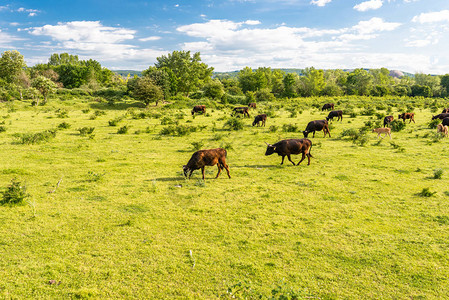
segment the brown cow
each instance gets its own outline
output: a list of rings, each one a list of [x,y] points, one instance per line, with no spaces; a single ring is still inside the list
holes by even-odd
[[[287,156],[289,161],[294,165],[296,164],[291,160],[291,154],[302,154],[302,158],[297,165],[298,165],[304,160],[307,155],[308,159],[308,165],[310,165],[310,158],[313,157],[310,152],[312,146],[312,142],[308,139],[285,139],[287,140],[282,140],[278,142],[273,145],[267,143],[267,149],[265,155],[267,156],[276,153],[282,157],[281,165],[283,164],[285,156]]]
[[[193,171],[198,169],[202,169],[202,179],[205,180],[205,166],[213,166],[217,164],[218,172],[215,178],[218,178],[223,168],[225,168],[227,172],[229,178],[231,178],[228,165],[226,163],[227,151],[222,148],[218,148],[214,149],[209,149],[196,151],[192,156],[186,165],[183,166],[183,171],[186,178],[189,171],[190,171],[188,178],[190,179]]]
[[[384,137],[388,136],[386,135],[388,134],[391,140],[391,129],[387,127],[388,128],[377,128],[372,130],[372,132],[374,132],[378,133],[378,136],[376,137],[380,138],[381,134],[384,133],[385,135]]]
[[[415,124],[414,115],[414,113],[403,113],[398,115],[398,119],[403,119],[404,122],[404,124],[406,119],[410,119],[409,123],[411,123],[412,120]]]
[[[386,116],[384,119],[384,127],[388,127],[386,126],[394,120],[394,117],[391,115],[392,116]]]
[[[324,137],[326,137],[327,132],[329,135],[329,137],[331,137],[328,125],[328,121],[326,120],[317,120],[309,122],[306,128],[303,132],[304,138],[307,138],[309,133],[312,132],[313,132],[313,138],[315,134],[315,131],[321,131],[321,129],[324,133]]]
[[[331,109],[332,111],[334,108],[334,103],[327,103],[323,105],[322,110],[322,111]]]
[[[256,109],[257,106],[256,103],[249,103],[248,106],[250,108],[252,108]]]
[[[201,112],[203,114],[207,113],[206,112],[206,106],[204,105],[196,105],[198,106],[194,106],[191,112],[192,116],[196,113]]]
[[[263,114],[256,116],[252,124],[252,126],[255,126],[257,123],[257,126],[261,126],[260,125],[259,123],[262,122],[262,126],[266,127],[265,126],[265,123],[267,119],[267,115],[266,114]]]
[[[442,135],[447,137],[448,135],[448,126],[442,124],[438,124],[437,129],[437,133],[441,133]]]
[[[230,115],[235,116],[237,114],[243,114],[245,118],[246,116],[249,117],[250,117],[249,113],[248,112],[248,107],[235,107],[233,110],[232,114]]]

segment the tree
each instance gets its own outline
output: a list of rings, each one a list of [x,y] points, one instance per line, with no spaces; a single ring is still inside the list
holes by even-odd
[[[7,51],[3,52],[0,61],[0,78],[4,79],[7,83],[17,83],[18,80],[23,70],[26,66],[23,55],[21,55],[16,49],[11,51]]]
[[[439,96],[441,92],[441,88],[442,88],[440,84],[441,80],[439,76],[434,76],[421,73],[416,73],[415,75],[415,79],[416,85],[425,86],[429,87],[431,89],[431,93],[430,97],[433,96]]]
[[[372,89],[373,83],[373,76],[367,71],[363,69],[356,69],[348,75],[347,80],[347,93],[350,94],[365,96],[369,96]]]
[[[249,91],[255,91],[257,90],[256,85],[257,87],[256,79],[254,75],[254,73],[252,69],[248,67],[246,67],[238,72],[238,79],[241,90],[242,88],[243,93],[245,93]]]
[[[142,101],[147,107],[151,102],[155,101],[157,107],[159,100],[163,99],[163,93],[159,86],[156,85],[150,77],[144,77],[137,80],[134,87],[133,94],[134,98]]]
[[[77,55],[71,55],[67,53],[63,53],[59,54],[55,53],[51,55],[51,56],[48,63],[49,66],[57,66],[66,64],[70,64],[75,65],[79,64],[79,60]]]
[[[163,93],[164,97],[164,99],[168,99],[170,96],[172,91],[177,89],[173,85],[172,87],[171,82],[172,82],[171,77],[173,77],[173,74],[170,69],[166,68],[166,67],[159,69],[155,67],[149,67],[149,68],[143,71],[142,75],[151,79],[156,85],[160,87]]]
[[[208,67],[205,63],[201,63],[200,52],[195,52],[192,57],[190,51],[173,51],[172,54],[168,54],[167,56],[158,57],[155,65],[157,69],[161,69],[166,68],[172,71],[173,77],[170,78],[172,86],[176,87],[175,94],[179,92],[183,93],[187,96],[191,93],[201,88],[207,80],[211,78],[213,71],[213,67]]]
[[[283,82],[284,88],[283,95],[288,98],[296,97],[297,96],[296,91],[296,87],[298,79],[299,81],[299,76],[295,73],[289,73],[284,77]]]
[[[441,76],[440,84],[442,89],[442,92],[445,94],[442,96],[446,96],[449,95],[449,74],[444,74],[446,75]]]
[[[311,96],[316,96],[320,94],[324,88],[325,84],[324,75],[324,71],[322,70],[311,67],[312,68],[306,68],[304,71],[304,76],[301,77],[301,94],[306,97]]]
[[[43,76],[39,76],[35,78],[31,81],[31,86],[40,92],[44,98],[44,105],[47,101],[47,97],[50,93],[54,92],[56,88],[56,84],[54,82],[47,78]],[[36,102],[36,106],[39,105],[39,97]]]
[[[203,86],[204,95],[215,100],[216,99],[221,99],[225,92],[224,93],[224,88],[222,83],[217,79],[213,80],[209,81],[211,82],[206,83],[204,87]]]

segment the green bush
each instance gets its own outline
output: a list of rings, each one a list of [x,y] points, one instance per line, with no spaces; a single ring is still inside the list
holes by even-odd
[[[43,142],[47,142],[56,136],[57,129],[53,129],[51,130],[47,130],[42,132],[31,134],[32,133],[23,134],[17,133],[13,135],[16,140],[14,143],[19,144],[38,144]]]
[[[170,125],[166,127],[165,127],[161,130],[159,134],[162,135],[169,135],[182,136],[192,133],[190,132],[195,132],[197,131],[197,127],[193,126],[179,125]]]
[[[125,118],[122,116],[120,117],[118,117],[114,119],[108,121],[109,126],[117,126],[119,122],[120,122]]]
[[[8,205],[22,204],[24,199],[29,196],[26,192],[26,187],[25,185],[21,185],[21,183],[14,178],[13,178],[10,185],[6,188],[6,190],[2,192],[2,198],[0,202],[1,205],[10,204]]]
[[[201,149],[204,145],[205,144],[201,141],[195,141],[197,142],[192,142],[191,144],[193,148],[193,151],[197,151]]]
[[[227,128],[230,130],[236,130],[234,131],[242,130],[244,126],[244,125],[243,121],[237,118],[233,117],[227,120],[224,125],[223,128]]]
[[[421,192],[417,194],[418,196],[425,197],[431,197],[435,195],[436,193],[437,192],[432,192],[431,193],[430,188],[423,188]]]
[[[444,172],[443,169],[439,168],[437,169],[435,169],[434,172],[434,177],[432,178],[437,179],[441,179]]]
[[[436,129],[438,125],[439,123],[440,125],[441,120],[439,119],[434,119],[436,120],[432,120],[428,123],[428,127],[431,129]]]
[[[70,124],[66,122],[64,122],[60,123],[57,127],[59,129],[68,129],[72,126]]]
[[[405,129],[406,125],[405,122],[397,120],[395,120],[390,123],[390,127],[393,132],[398,132],[404,129]]]
[[[294,124],[295,125],[291,124],[284,124],[282,128],[284,132],[298,132],[299,129],[298,125]]]
[[[95,129],[95,127],[84,127],[76,129],[78,130],[81,136],[84,136],[92,134]]]
[[[117,134],[124,134],[128,133],[129,129],[129,126],[125,125],[118,129]]]
[[[6,131],[6,127],[4,126],[0,126],[0,132],[5,132]]]

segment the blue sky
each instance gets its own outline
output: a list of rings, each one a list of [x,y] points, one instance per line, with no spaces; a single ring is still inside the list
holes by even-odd
[[[312,67],[319,68],[378,68],[383,67],[414,73],[419,72],[435,74],[449,74],[449,0],[257,0],[133,1],[120,0],[72,1],[0,1],[0,52],[16,49],[23,54],[28,66],[47,62],[51,54],[66,52],[77,55],[83,59],[97,59],[103,66],[113,69],[126,69],[143,70],[154,64],[157,57],[168,54],[175,50],[188,50],[201,53],[202,60],[217,71],[228,71],[239,70],[245,67],[298,68]]]

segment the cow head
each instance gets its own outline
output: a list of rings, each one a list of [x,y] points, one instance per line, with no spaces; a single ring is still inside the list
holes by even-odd
[[[265,155],[267,156],[272,154],[275,153],[276,147],[272,145],[265,142],[267,145],[267,149]]]
[[[304,138],[307,138],[309,133],[309,132],[305,130],[306,131],[303,131]]]
[[[331,119],[328,117],[326,117],[326,120],[329,121]]]
[[[255,119],[252,124],[252,126],[255,126],[257,124],[256,119]]]
[[[187,175],[190,169],[189,168],[187,165],[184,165],[183,168],[184,176],[187,177]]]
[[[432,120],[434,120],[438,118],[437,116],[432,116]]]

